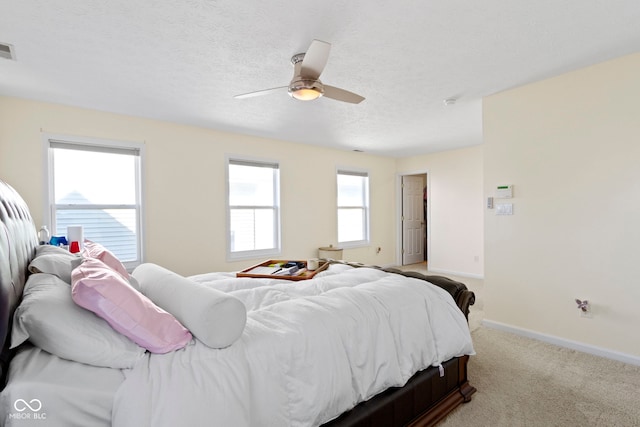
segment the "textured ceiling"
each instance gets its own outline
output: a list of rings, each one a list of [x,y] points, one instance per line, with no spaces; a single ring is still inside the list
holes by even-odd
[[[640,1],[636,0],[422,0],[281,1],[151,0],[0,0],[0,42],[14,45],[16,61],[0,58],[0,94],[15,96],[298,142],[399,157],[476,145],[482,143],[482,97],[511,88],[640,50]],[[367,99],[360,104],[352,105],[325,98],[310,102],[294,101],[286,92],[239,100],[234,95],[288,84],[293,72],[289,59],[293,54],[304,52],[314,38],[333,44],[329,59],[321,78],[323,82],[358,93]],[[445,98],[457,98],[455,105],[444,106]]]

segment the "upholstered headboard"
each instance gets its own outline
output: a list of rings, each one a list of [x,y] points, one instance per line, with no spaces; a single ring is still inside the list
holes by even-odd
[[[38,243],[36,229],[26,204],[19,194],[9,185],[0,180],[0,341],[2,345],[2,351],[0,355],[1,382],[0,389],[4,387],[6,372],[11,355],[9,350],[10,338],[10,329],[14,310],[20,302],[27,275],[27,268],[35,253],[35,249]]]

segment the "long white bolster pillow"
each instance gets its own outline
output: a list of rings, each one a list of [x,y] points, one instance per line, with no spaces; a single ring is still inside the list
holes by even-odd
[[[197,283],[155,264],[147,263],[140,265],[132,272],[132,276],[139,282],[140,291],[161,308],[170,313],[184,325],[199,340],[211,348],[224,348],[235,342],[241,335],[245,327],[247,315],[245,306],[240,300],[233,296]]]

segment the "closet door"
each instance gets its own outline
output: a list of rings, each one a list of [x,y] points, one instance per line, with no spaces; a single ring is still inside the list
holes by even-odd
[[[425,236],[424,231],[425,225],[423,196],[424,185],[422,176],[402,176],[402,217],[403,243],[403,265],[418,263],[424,261]]]

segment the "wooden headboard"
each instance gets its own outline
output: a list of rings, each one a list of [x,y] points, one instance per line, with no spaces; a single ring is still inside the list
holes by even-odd
[[[21,299],[27,275],[29,262],[33,259],[38,242],[36,229],[26,204],[19,194],[9,185],[0,180],[0,343],[2,343],[2,350],[0,356],[0,375],[1,379],[0,390],[4,387],[8,366],[11,356],[9,348],[11,335],[11,324],[14,311]]]

